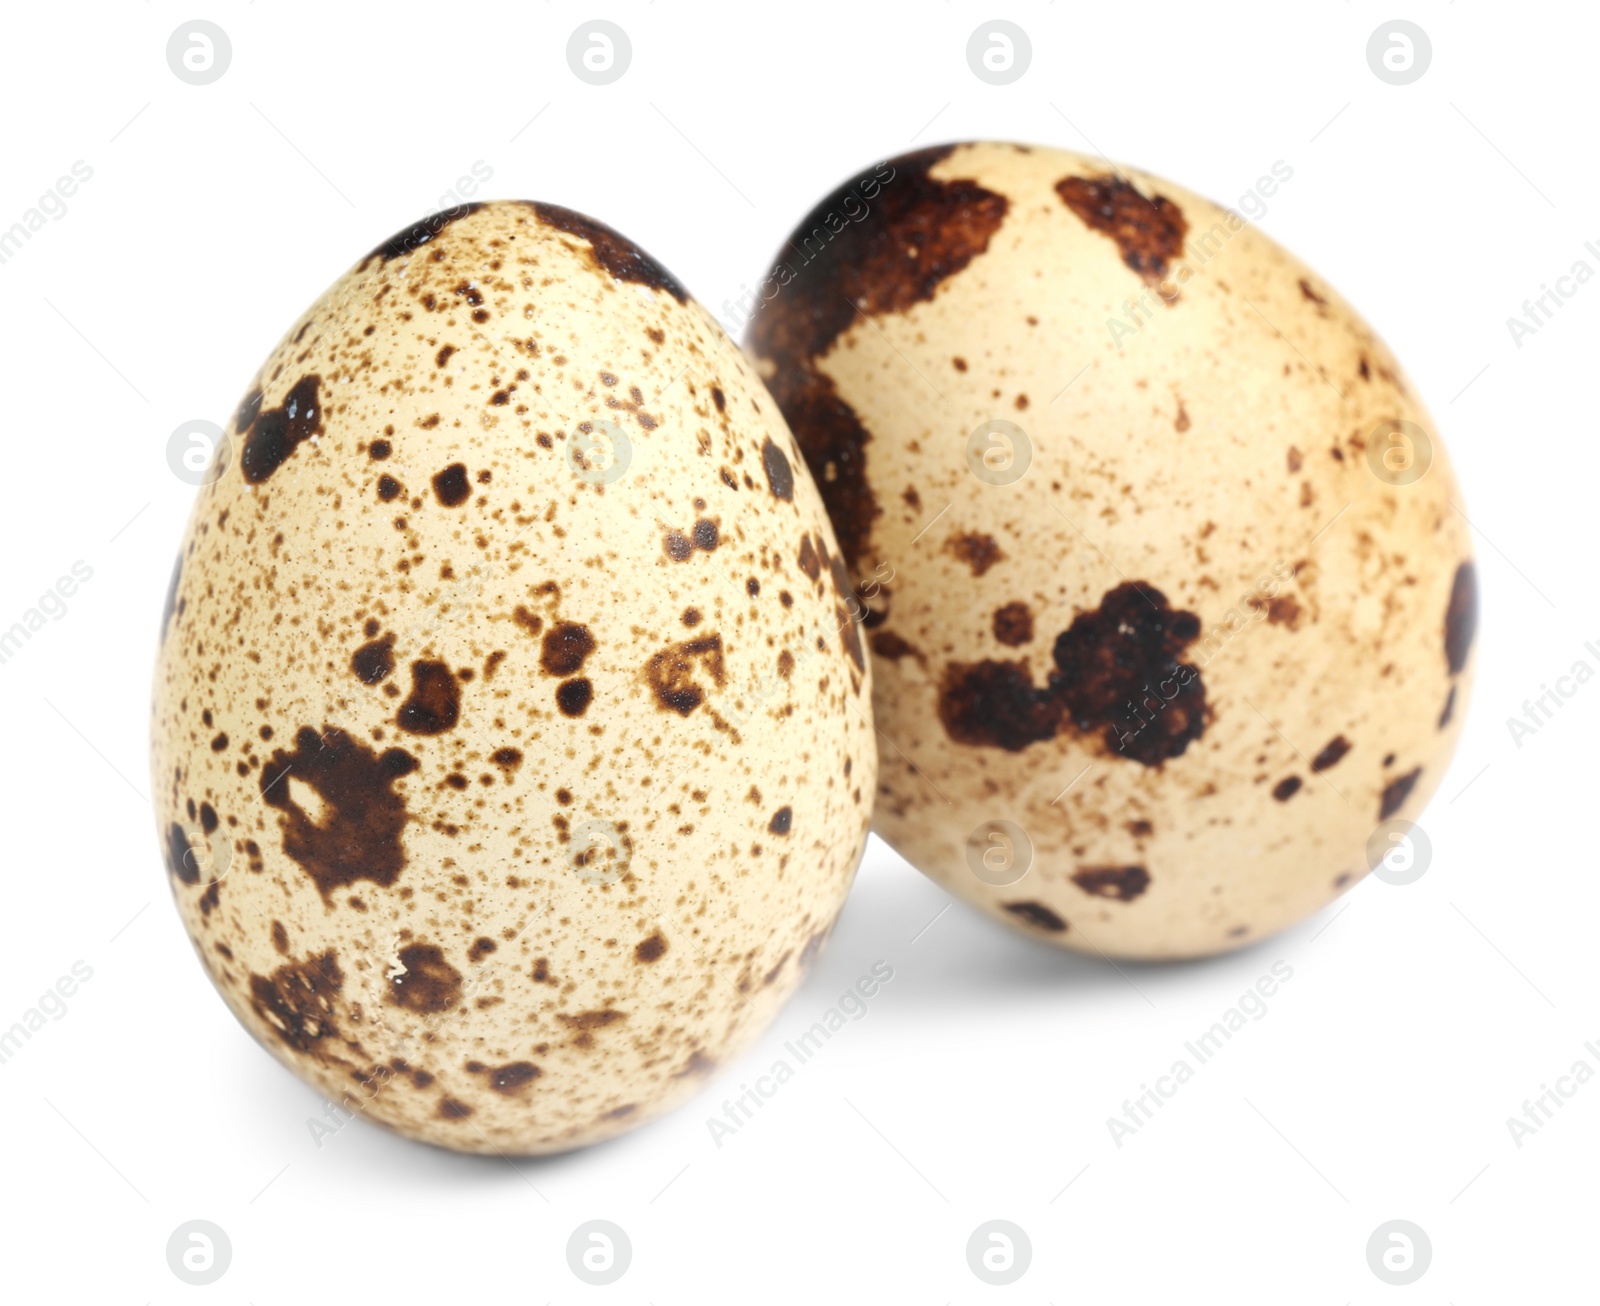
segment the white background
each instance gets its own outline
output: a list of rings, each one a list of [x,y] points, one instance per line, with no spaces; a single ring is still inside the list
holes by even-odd
[[[10,626],[78,559],[94,576],[0,673],[5,844],[0,1028],[82,959],[94,976],[0,1071],[4,1132],[0,1280],[7,1301],[808,1302],[1456,1302],[1593,1300],[1600,1079],[1585,1085],[1519,1149],[1505,1121],[1581,1058],[1599,1072],[1596,811],[1597,681],[1518,749],[1505,721],[1599,642],[1595,369],[1600,282],[1587,284],[1518,349],[1505,320],[1581,257],[1600,272],[1594,60],[1600,25],[1591,6],[1410,3],[1183,4],[953,3],[347,4],[152,3],[5,6],[0,230],[82,159],[94,175],[0,271],[4,476],[0,627]],[[592,1151],[517,1164],[450,1155],[353,1123],[317,1147],[306,1124],[322,1103],[244,1035],[202,976],[169,902],[146,795],[147,696],[161,603],[193,491],[170,474],[163,450],[180,422],[225,419],[280,332],[362,252],[445,199],[476,162],[493,170],[482,196],[548,199],[602,218],[658,256],[714,311],[762,274],[789,228],[835,183],[913,145],[978,136],[1099,150],[1232,204],[1278,159],[1295,169],[1260,224],[1349,296],[1392,345],[1426,399],[1459,467],[1484,589],[1477,686],[1460,755],[1425,816],[1434,864],[1408,888],[1368,880],[1317,918],[1230,957],[1197,965],[1116,968],[1037,945],[973,915],[874,841],[831,945],[763,1043],[676,1115]],[[715,1146],[705,1120],[879,959],[894,980],[737,1135]],[[1119,1150],[1105,1123],[1278,960],[1294,974],[1253,1022]],[[597,15],[626,28],[634,61],[612,86],[582,84],[564,59],[569,33]],[[984,85],[964,59],[973,28],[1002,15],[1031,35],[1033,64],[1012,86]],[[1414,85],[1386,86],[1364,58],[1370,32],[1399,15],[1427,29],[1434,62]],[[592,1288],[568,1271],[566,1238],[590,1217],[625,1228],[634,1259],[615,1286]],[[227,1230],[233,1263],[213,1287],[180,1284],[165,1261],[168,1234],[195,1217]],[[968,1234],[994,1217],[1028,1232],[1033,1264],[1013,1287],[987,1287],[967,1269]],[[184,85],[165,62],[168,34],[198,16],[228,31],[233,63],[212,86]],[[1394,1217],[1426,1230],[1434,1260],[1414,1286],[1385,1286],[1367,1266],[1367,1236]]]

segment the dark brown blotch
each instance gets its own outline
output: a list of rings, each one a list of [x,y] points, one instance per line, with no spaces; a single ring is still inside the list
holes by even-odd
[[[1340,735],[1330,740],[1311,761],[1310,768],[1313,773],[1319,773],[1328,769],[1340,762],[1353,746],[1344,736]]]
[[[462,975],[445,958],[441,948],[434,944],[412,943],[401,949],[397,955],[404,972],[388,978],[388,1001],[407,1010],[420,1014],[437,1014],[453,1010],[461,1001]]]
[[[1068,923],[1046,905],[1032,901],[1003,904],[1004,909],[1032,927],[1049,932],[1065,932],[1068,928]]]
[[[769,489],[774,498],[787,502],[792,502],[794,487],[793,469],[785,453],[768,436],[763,442],[761,453],[763,466]]]
[[[769,386],[815,478],[844,554],[853,565],[864,554],[879,507],[866,475],[867,429],[816,363],[861,314],[868,317],[900,312],[932,298],[946,279],[960,272],[985,249],[1007,213],[1007,199],[967,178],[935,181],[930,174],[956,147],[943,146],[901,155],[881,167],[869,202],[861,197],[853,180],[823,199],[790,236],[783,261],[795,273],[780,296],[755,316],[748,337],[752,353],[777,365]],[[845,221],[839,213],[860,213],[859,221]]]
[[[344,978],[333,949],[300,962],[287,962],[267,976],[250,975],[251,1006],[256,1015],[271,1028],[282,1043],[300,1053],[314,1052],[322,1040],[337,1034],[334,1018],[336,997],[342,988]]]
[[[1082,867],[1072,877],[1073,882],[1086,892],[1101,897],[1126,902],[1136,899],[1146,891],[1151,881],[1147,868],[1141,865]]]
[[[778,809],[771,818],[767,827],[769,833],[777,835],[787,835],[791,830],[793,814],[791,807],[785,806]]]
[[[1020,601],[1013,601],[996,609],[993,615],[993,632],[997,641],[1005,645],[1015,647],[1031,642],[1034,632],[1032,613],[1027,604]]]
[[[445,733],[458,723],[460,708],[460,685],[453,671],[443,662],[425,659],[413,662],[411,667],[412,685],[410,694],[397,713],[396,724],[407,733],[429,736]]]
[[[657,931],[636,945],[634,953],[637,962],[646,964],[655,962],[667,951],[668,945],[664,937]]]
[[[556,697],[558,708],[564,716],[571,718],[582,717],[593,698],[593,688],[590,679],[579,677],[562,682],[557,688]]]
[[[1388,783],[1382,791],[1379,820],[1384,821],[1392,817],[1407,801],[1421,776],[1421,768],[1417,767]]]
[[[470,497],[471,489],[468,470],[464,463],[457,462],[446,467],[432,477],[432,483],[435,494],[439,502],[445,507],[457,507]]]
[[[645,676],[659,708],[687,717],[704,701],[705,691],[694,678],[697,665],[709,675],[715,685],[722,686],[725,677],[722,640],[719,634],[712,634],[670,645],[651,656],[645,667]]]
[[[570,210],[548,203],[532,202],[531,206],[544,224],[588,242],[595,264],[617,280],[639,284],[668,293],[681,304],[688,302],[689,292],[666,268],[642,249],[607,225]]]
[[[1444,621],[1444,645],[1449,669],[1452,674],[1460,673],[1465,667],[1477,629],[1478,599],[1475,564],[1469,559],[1458,566],[1453,580],[1451,593]]]
[[[357,267],[362,271],[375,257],[387,263],[393,259],[412,252],[435,239],[451,223],[466,217],[484,207],[480,202],[467,202],[435,213],[398,232],[369,253]]]
[[[1170,262],[1181,255],[1188,224],[1179,206],[1164,196],[1147,197],[1127,180],[1114,174],[1088,178],[1068,177],[1058,182],[1055,189],[1068,208],[1092,230],[1112,238],[1121,253],[1124,264],[1152,285],[1158,284],[1168,273]]]
[[[395,781],[417,769],[417,759],[401,748],[390,748],[380,755],[338,728],[299,728],[294,751],[276,750],[261,769],[262,802],[278,810],[284,851],[311,877],[326,900],[335,888],[366,879],[383,886],[391,886],[407,862],[401,836],[408,818],[404,798],[393,789]],[[320,798],[323,809],[316,821],[295,801],[291,781],[308,785]]]
[[[395,634],[389,633],[361,645],[352,655],[351,666],[354,673],[364,684],[371,685],[379,683],[392,674],[395,665],[394,652]]]
[[[944,547],[947,552],[969,567],[974,577],[981,577],[998,562],[1004,559],[1005,555],[991,535],[980,532],[961,532],[953,535],[946,540]]]
[[[253,484],[265,482],[306,439],[323,432],[319,375],[303,376],[288,392],[281,406],[265,411],[258,410],[244,439],[240,455],[241,473],[246,481]]]
[[[540,667],[545,674],[553,676],[570,676],[579,671],[596,646],[593,636],[585,625],[561,620],[544,633],[541,644]]]

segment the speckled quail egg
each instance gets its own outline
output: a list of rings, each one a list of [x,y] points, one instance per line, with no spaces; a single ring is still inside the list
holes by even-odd
[[[1458,737],[1471,673],[1477,602],[1468,526],[1445,452],[1418,395],[1385,345],[1324,280],[1235,213],[1149,174],[1052,149],[979,142],[928,149],[879,164],[826,198],[793,234],[752,299],[748,346],[812,467],[867,615],[883,761],[874,827],[917,868],[999,920],[1064,947],[1125,957],[1180,959],[1257,941],[1314,912],[1367,871],[1437,786]],[[1281,162],[1253,188],[1252,213],[1293,176]]]
[[[868,662],[825,510],[783,419],[737,346],[662,266],[607,226],[550,204],[463,205],[397,234],[350,269],[288,332],[250,385],[193,511],[170,586],[154,683],[152,765],[158,832],[180,914],[207,972],[240,1022],[284,1064],[342,1108],[412,1137],[459,1150],[510,1154],[560,1151],[616,1135],[679,1104],[766,1027],[828,935],[864,846],[876,774]]]

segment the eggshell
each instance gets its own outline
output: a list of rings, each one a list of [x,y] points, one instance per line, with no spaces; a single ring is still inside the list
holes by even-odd
[[[1477,605],[1468,526],[1442,440],[1389,350],[1326,282],[1239,215],[1140,171],[1050,149],[986,143],[925,149],[872,168],[823,201],[792,235],[762,287],[747,342],[814,471],[857,583],[869,604],[882,770],[874,827],[917,868],[1003,922],[1064,947],[1125,957],[1176,958],[1216,953],[1266,937],[1323,906],[1395,845],[1393,821],[1418,815],[1443,774],[1465,715]]]
[[[839,592],[834,535],[784,422],[736,346],[661,265],[609,228],[552,205],[465,205],[400,232],[341,277],[271,353],[232,422],[219,477],[200,492],[173,575],[155,676],[151,756],[158,830],[179,912],[210,977],[248,1031],[327,1099],[330,1129],[353,1114],[450,1149],[498,1153],[556,1152],[616,1135],[681,1103],[766,1027],[826,938],[863,849],[875,776],[869,668]]]

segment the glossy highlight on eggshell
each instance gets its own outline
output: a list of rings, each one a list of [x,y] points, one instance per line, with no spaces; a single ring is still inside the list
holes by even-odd
[[[554,205],[500,202],[466,205],[419,221],[373,249],[295,324],[249,386],[230,428],[239,458],[196,498],[161,620],[150,733],[157,834],[179,913],[208,974],[238,1019],[276,1057],[342,1109],[416,1139],[463,1151],[516,1155],[570,1150],[634,1128],[685,1100],[765,1029],[827,937],[864,847],[876,772],[869,665],[850,651],[836,540],[800,453],[773,401],[737,347],[666,269],[612,228]],[[822,562],[813,575],[800,565],[801,543]]]

